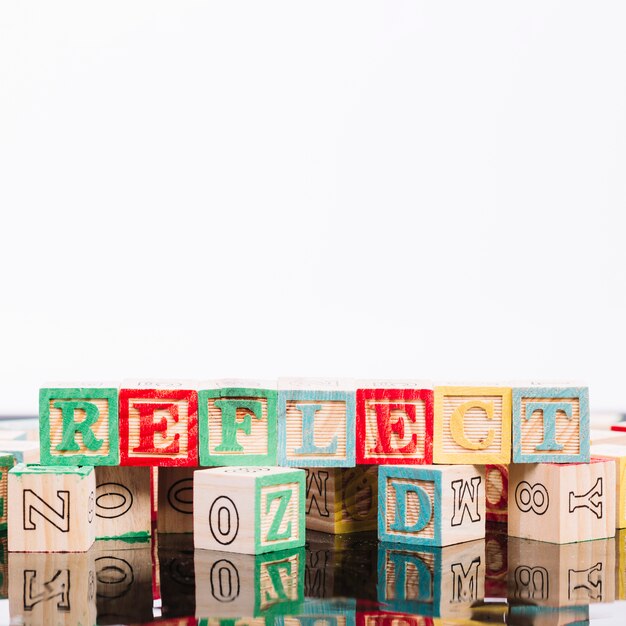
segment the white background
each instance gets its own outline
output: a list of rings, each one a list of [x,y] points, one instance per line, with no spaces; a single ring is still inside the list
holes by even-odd
[[[36,413],[38,385],[47,380],[167,376],[194,377],[306,375],[413,376],[438,380],[574,379],[590,384],[592,409],[626,408],[624,214],[626,194],[626,5],[621,2],[377,2],[167,1],[169,2],[3,2],[0,6],[0,414]]]

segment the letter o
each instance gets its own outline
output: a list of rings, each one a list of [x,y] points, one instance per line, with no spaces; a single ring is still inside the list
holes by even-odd
[[[126,487],[118,483],[110,482],[98,485],[96,489],[96,516],[105,519],[112,519],[120,517],[128,512],[132,506],[133,502],[133,496],[130,490]]]
[[[234,502],[226,496],[220,496],[214,500],[210,508],[209,515],[209,527],[214,539],[221,545],[228,545],[232,543],[238,534],[239,524],[239,517],[237,508]]]

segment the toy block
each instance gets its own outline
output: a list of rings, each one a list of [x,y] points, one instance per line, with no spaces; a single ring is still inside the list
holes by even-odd
[[[616,523],[616,528],[626,528],[626,445],[597,444],[591,446],[591,455],[595,458],[602,458],[613,459],[615,463],[616,475],[616,492],[615,497]]]
[[[617,569],[617,578],[616,583],[617,587],[616,592],[616,599],[621,600],[626,600],[626,529],[619,529],[616,534],[615,545]]]
[[[158,467],[150,467],[151,475],[151,518],[152,522],[157,522],[158,504]]]
[[[378,518],[378,538],[383,541],[395,541],[418,545],[442,546],[485,538],[485,503],[484,468],[477,466],[432,466],[383,466],[379,467]]]
[[[150,467],[128,467],[120,466],[114,467],[102,466],[95,469],[96,483],[96,539],[117,539],[139,544],[149,541],[151,530],[150,491],[151,485]]]
[[[8,539],[6,535],[0,536],[0,600],[8,599]]]
[[[488,525],[486,530],[485,545],[486,560],[485,573],[485,596],[491,598],[505,598],[507,594],[507,575],[508,571],[507,558],[507,546],[508,536],[506,532],[506,528],[500,525],[496,525],[492,526]]]
[[[486,511],[486,518],[488,522],[493,522],[506,523],[508,516],[508,481],[509,465],[486,465],[485,471]]]
[[[507,623],[534,626],[589,626],[590,622],[590,614],[589,605],[560,608],[554,608],[537,606],[530,604],[525,604],[521,605],[513,605],[509,606],[508,619]]]
[[[93,547],[96,578],[96,594],[98,625],[142,623],[152,620],[153,614],[151,559],[150,545],[143,543],[142,548],[134,549],[111,550],[110,545],[116,542],[97,540]]]
[[[126,381],[119,392],[119,419],[120,463],[127,466],[194,467],[198,465],[198,425],[197,421],[198,397],[193,384],[188,381],[156,381]]]
[[[378,582],[378,600],[380,604],[395,611],[438,617],[461,619],[470,619],[472,612],[472,605],[484,599],[485,563],[485,540],[478,540],[457,545],[440,548],[429,546],[417,548],[406,547],[396,544],[381,543],[379,547]]]
[[[422,382],[412,381],[384,381],[366,380],[357,382],[356,399],[356,460],[360,464],[433,464],[433,390]]]
[[[305,542],[305,474],[304,470],[270,467],[226,467],[197,470],[194,476],[194,547],[250,554],[255,554],[303,546]]]
[[[433,459],[435,464],[509,464],[511,457],[511,389],[504,387],[483,387],[439,386],[434,389],[434,428]]]
[[[93,551],[83,553],[53,554],[44,553],[34,554],[10,553],[9,558],[9,610],[13,623],[18,623],[24,626],[56,625],[60,626],[83,625],[88,626],[96,624],[96,576]]]
[[[118,416],[118,390],[116,385],[103,383],[81,384],[75,385],[55,385],[40,389],[39,396],[41,462],[45,465],[117,465],[119,461]]]
[[[299,607],[297,612],[282,616],[275,621],[276,626],[356,626],[356,606],[357,602],[356,598],[338,598],[326,599],[306,598]]]
[[[196,588],[194,558],[193,537],[188,534],[171,534],[161,535],[157,533],[158,545],[157,558],[153,560],[158,566],[156,571],[158,579],[162,617],[170,619],[177,618],[186,618],[195,615],[195,602]]]
[[[590,458],[589,415],[588,389],[584,387],[553,387],[534,386],[513,389],[513,463],[561,463],[588,462]]]
[[[528,604],[543,607],[556,608],[577,606],[603,602],[613,602],[615,598],[615,544],[613,540],[602,540],[560,545],[515,538],[509,538],[508,547],[508,601],[512,604]]]
[[[306,468],[306,528],[335,534],[375,530],[377,526],[377,509],[378,475],[376,466],[359,466],[352,468]]]
[[[10,454],[14,456],[17,463],[34,464],[39,464],[40,460],[40,445],[38,441],[24,440],[15,440],[13,441],[3,441],[0,450],[0,455]]]
[[[435,622],[433,617],[389,611],[368,611],[358,611],[356,615],[356,626],[434,626]]]
[[[196,618],[255,618],[292,612],[296,611],[304,598],[304,574],[305,552],[303,547],[256,555],[241,554],[210,550],[195,550],[196,602]]]
[[[160,468],[158,476],[158,506],[157,527],[158,533],[193,533],[193,484],[194,468]]]
[[[12,469],[15,464],[15,457],[11,454],[4,454],[0,453],[0,532],[5,531],[7,527],[8,499],[8,472]]]
[[[592,459],[591,464],[543,464],[511,465],[509,477],[510,494],[508,512],[508,535],[560,544],[606,538],[615,536],[615,463],[608,459]]]
[[[278,465],[293,467],[353,467],[355,463],[355,395],[352,382],[343,380],[307,379],[280,379],[278,397]]]
[[[9,550],[13,552],[84,552],[90,548],[95,538],[95,473],[93,467],[58,466],[28,466],[19,464],[9,471],[8,490],[9,513],[8,524]]]
[[[204,466],[225,466],[230,465],[243,466],[276,465],[277,433],[277,398],[276,383],[271,381],[245,380],[219,380],[212,385],[204,385],[198,393],[199,403],[199,446],[200,464]]]

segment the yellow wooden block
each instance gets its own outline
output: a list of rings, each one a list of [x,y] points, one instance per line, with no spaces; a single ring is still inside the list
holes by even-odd
[[[591,446],[591,453],[592,457],[596,458],[600,457],[605,458],[610,458],[615,460],[616,478],[616,492],[615,497],[616,519],[616,528],[626,528],[626,445],[599,444]]]
[[[435,464],[509,464],[511,457],[511,388],[496,387],[439,386],[434,389],[434,426],[433,459]]]
[[[622,529],[616,533],[615,544],[617,568],[617,586],[616,595],[618,600],[626,600],[626,530]]]

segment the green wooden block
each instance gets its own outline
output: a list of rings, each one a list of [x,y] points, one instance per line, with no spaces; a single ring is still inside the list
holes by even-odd
[[[252,386],[225,386],[218,383],[213,389],[203,389],[198,392],[199,446],[199,460],[201,466],[253,466],[272,465],[276,464],[277,442],[277,390]]]
[[[94,387],[42,388],[39,395],[41,463],[45,465],[119,465],[118,410],[118,391],[116,387]]]

